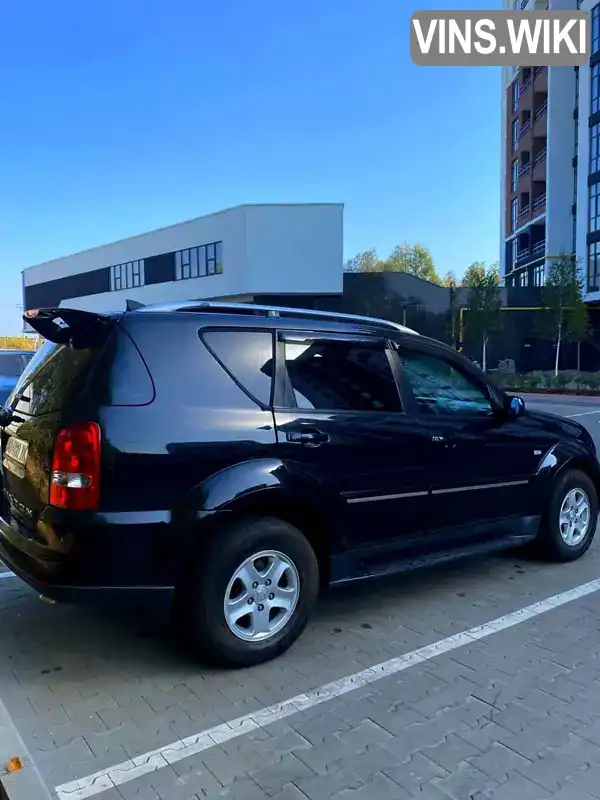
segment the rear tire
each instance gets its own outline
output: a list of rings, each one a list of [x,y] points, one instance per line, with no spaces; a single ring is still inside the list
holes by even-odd
[[[556,562],[569,562],[580,558],[587,550],[594,539],[598,517],[598,496],[594,483],[587,474],[578,470],[570,470],[557,480],[555,485],[549,509],[542,522],[536,543],[537,553],[545,559]]]
[[[319,570],[316,556],[310,544],[300,531],[290,524],[276,517],[242,519],[216,534],[191,572],[178,605],[178,614],[186,642],[199,657],[216,664],[237,668],[251,666],[273,659],[287,650],[301,634],[315,605],[319,588]]]

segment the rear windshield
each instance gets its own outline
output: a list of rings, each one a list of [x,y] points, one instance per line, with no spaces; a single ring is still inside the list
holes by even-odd
[[[22,356],[18,353],[0,353],[0,376],[11,378],[18,378],[23,369],[23,361]]]
[[[86,369],[93,359],[97,351],[93,349],[75,349],[68,345],[61,345],[46,341],[33,357],[21,375],[8,400],[10,406],[20,401],[23,412],[33,416],[37,416],[63,409],[65,396],[70,393],[85,375]]]
[[[84,394],[89,395],[99,405],[114,405],[132,406],[149,404],[154,398],[154,386],[147,368],[130,336],[118,325],[110,330],[108,337],[95,337],[94,347],[90,346],[91,336],[79,336],[79,342],[88,346],[74,346],[46,341],[26,367],[8,399],[9,406],[31,416],[39,416],[64,409],[69,398],[82,399]]]

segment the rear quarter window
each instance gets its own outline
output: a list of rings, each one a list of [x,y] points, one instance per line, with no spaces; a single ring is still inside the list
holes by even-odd
[[[64,407],[65,398],[77,390],[81,385],[90,363],[96,352],[89,349],[74,349],[67,345],[60,345],[46,341],[29,363],[19,380],[9,400],[9,405],[16,395],[19,399],[21,409],[32,416],[38,416],[60,410]]]
[[[138,406],[150,404],[155,396],[154,384],[146,364],[133,340],[127,331],[118,326],[107,342],[90,381],[90,390],[101,405],[116,406]]]
[[[271,402],[274,367],[273,349],[274,341],[272,331],[227,330],[201,331],[201,338],[212,355],[235,382],[253,399],[263,406],[269,406]]]

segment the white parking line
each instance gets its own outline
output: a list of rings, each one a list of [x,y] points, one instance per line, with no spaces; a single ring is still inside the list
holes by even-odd
[[[235,719],[100,771],[86,777],[57,786],[55,790],[59,800],[82,800],[97,795],[199,753],[312,707],[347,694],[362,686],[370,684],[473,642],[484,638],[600,590],[600,579],[596,579],[478,626],[327,684],[316,689]]]
[[[14,573],[10,571],[6,572],[4,572],[0,573],[0,580],[8,579],[11,578],[16,577]]]
[[[566,415],[568,419],[569,418],[579,417],[583,416],[596,414],[600,414],[600,410],[594,410],[596,411],[591,411],[578,413],[574,414]]]

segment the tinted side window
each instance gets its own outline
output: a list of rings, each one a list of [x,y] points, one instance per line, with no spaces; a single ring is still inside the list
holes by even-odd
[[[128,332],[117,326],[105,346],[92,374],[89,387],[90,393],[100,404],[116,406],[133,406],[150,404],[154,398],[154,385],[145,363]]]
[[[287,372],[298,408],[329,410],[373,411],[397,412],[401,410],[401,402],[384,347],[364,343],[322,339],[302,342],[286,341],[285,346]]]
[[[419,412],[424,414],[443,415],[460,413],[486,415],[492,413],[491,402],[482,390],[449,363],[438,357],[417,353],[408,353],[403,356],[403,370],[412,391]]]
[[[270,405],[273,373],[273,335],[268,331],[221,330],[204,332],[202,338],[212,353],[232,377],[254,398],[264,405]]]

